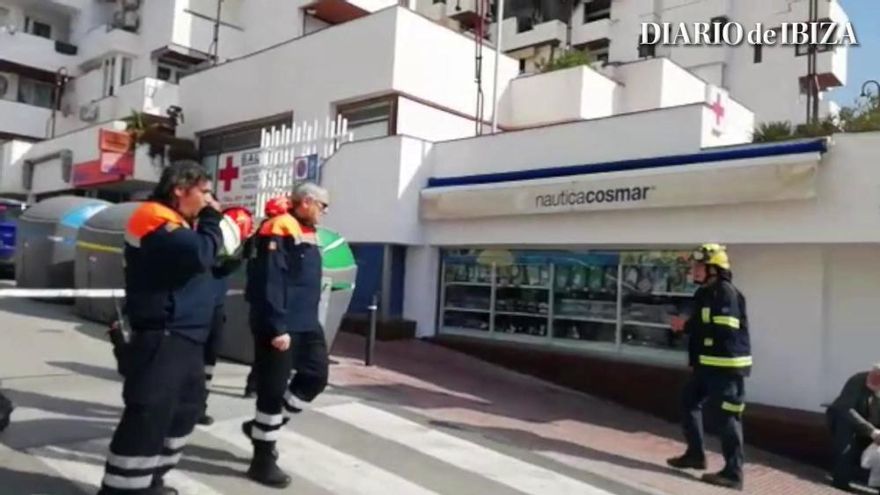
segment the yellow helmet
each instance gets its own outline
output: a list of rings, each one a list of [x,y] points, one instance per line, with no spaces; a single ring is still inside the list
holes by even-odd
[[[713,265],[726,270],[730,270],[730,264],[728,256],[726,252],[726,247],[720,244],[708,243],[700,246],[701,247],[692,254],[692,260],[709,265]]]

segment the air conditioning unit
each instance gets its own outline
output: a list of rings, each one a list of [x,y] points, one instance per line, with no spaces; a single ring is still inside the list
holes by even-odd
[[[97,104],[92,103],[80,107],[79,114],[80,120],[87,122],[93,122],[97,120],[99,116],[99,108]]]
[[[135,31],[139,29],[140,21],[140,14],[136,11],[125,11],[123,16],[123,20],[122,27],[125,29]]]
[[[124,28],[124,11],[115,11],[110,25],[114,28]]]

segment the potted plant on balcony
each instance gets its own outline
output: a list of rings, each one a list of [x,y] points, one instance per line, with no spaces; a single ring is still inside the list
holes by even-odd
[[[132,153],[138,145],[148,145],[148,153],[151,158],[160,155],[165,155],[167,149],[167,158],[172,161],[182,159],[198,159],[195,143],[191,140],[179,138],[175,136],[176,123],[170,119],[132,110],[132,115],[122,120],[126,121],[126,131],[131,138]]]
[[[543,61],[538,64],[538,68],[541,73],[545,73],[579,66],[592,64],[595,60],[591,53],[585,50],[571,49],[565,51],[548,61]]]

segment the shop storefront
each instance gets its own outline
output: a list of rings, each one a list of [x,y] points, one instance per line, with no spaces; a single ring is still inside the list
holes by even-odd
[[[440,334],[470,336],[527,343],[541,346],[588,350],[684,365],[685,337],[670,330],[670,316],[686,311],[695,287],[689,277],[688,251],[535,250],[519,249],[456,249],[442,251],[440,315],[438,329]]]

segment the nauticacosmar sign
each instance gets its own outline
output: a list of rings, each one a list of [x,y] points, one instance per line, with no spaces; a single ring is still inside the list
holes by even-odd
[[[458,219],[503,216],[704,205],[717,205],[813,198],[815,194],[818,159],[816,154],[799,154],[758,160],[740,160],[709,165],[687,165],[644,170],[581,175],[559,178],[477,185],[440,187],[423,190],[421,194],[421,216],[427,220]]]
[[[633,186],[584,191],[566,190],[561,191],[557,194],[543,194],[535,196],[535,208],[546,208],[570,205],[584,205],[598,203],[636,202],[648,199],[649,191],[655,190],[656,186]]]

